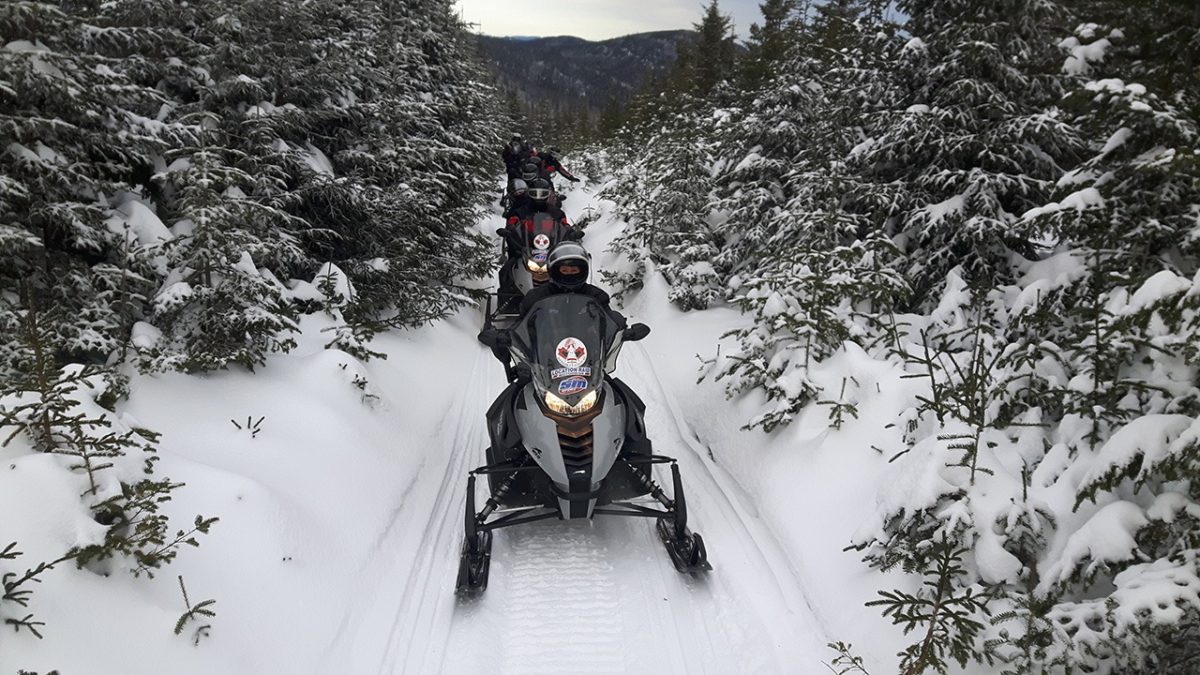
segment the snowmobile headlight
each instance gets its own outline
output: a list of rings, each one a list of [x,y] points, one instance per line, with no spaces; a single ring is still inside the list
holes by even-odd
[[[527,259],[526,262],[527,268],[530,272],[537,273],[546,273],[547,271],[545,263],[537,263],[531,259]]]
[[[595,406],[598,399],[598,390],[593,390],[583,397],[577,405],[572,406],[556,395],[548,391],[544,394],[544,400],[547,408],[557,414],[565,416],[577,416],[585,413]]]

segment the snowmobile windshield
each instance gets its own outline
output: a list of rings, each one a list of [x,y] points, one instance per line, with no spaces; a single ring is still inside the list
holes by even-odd
[[[604,375],[605,358],[620,329],[611,319],[608,312],[593,299],[583,294],[565,293],[550,296],[535,304],[513,331],[513,346],[530,367],[536,389],[546,407],[559,414],[570,415],[582,414],[597,403]]]
[[[527,261],[543,267],[547,261],[550,250],[564,239],[565,232],[561,224],[549,213],[540,212],[534,214],[531,223],[527,223],[525,234],[525,254]]]

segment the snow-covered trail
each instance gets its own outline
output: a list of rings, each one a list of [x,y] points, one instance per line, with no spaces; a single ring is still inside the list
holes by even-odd
[[[596,673],[651,672],[674,673],[787,672],[818,654],[825,641],[779,547],[758,520],[734,483],[707,459],[697,441],[674,411],[678,406],[672,394],[659,385],[652,359],[635,346],[624,355],[626,378],[647,404],[647,424],[657,451],[679,458],[695,529],[705,536],[714,570],[704,578],[683,577],[674,570],[648,519],[599,518],[592,522],[545,522],[498,532],[494,546],[492,580],[482,600],[456,608],[445,656],[429,655],[442,672],[466,672],[490,662],[502,673]],[[657,480],[669,485],[665,470]]]
[[[365,362],[326,345],[338,317],[322,314],[304,316],[296,348],[253,372],[234,369],[201,375],[132,373],[131,395],[121,411],[131,425],[161,431],[159,468],[187,486],[165,508],[173,523],[185,524],[198,513],[221,518],[198,550],[183,550],[168,572],[151,579],[57,567],[38,590],[33,609],[48,622],[44,640],[15,640],[0,647],[0,670],[150,674],[295,673],[800,673],[823,672],[829,640],[850,638],[889,655],[899,642],[880,643],[879,614],[861,604],[877,587],[841,548],[870,505],[850,487],[874,455],[847,451],[887,442],[863,431],[846,431],[823,448],[826,425],[819,419],[786,437],[739,431],[755,401],[726,401],[718,383],[696,385],[695,354],[711,353],[718,337],[742,318],[727,308],[685,313],[669,307],[664,279],[654,272],[621,310],[633,321],[644,321],[654,329],[646,340],[625,346],[618,373],[647,403],[646,421],[656,452],[679,459],[693,528],[704,536],[714,570],[702,579],[676,573],[649,519],[603,517],[593,522],[544,521],[496,532],[489,589],[475,601],[461,604],[454,596],[468,470],[484,462],[486,410],[505,385],[502,367],[475,338],[483,316],[471,308],[430,326],[380,335],[371,346],[389,357]],[[591,191],[574,191],[566,207],[575,221],[590,208],[599,215],[584,239],[600,271],[628,263],[605,250],[624,225]],[[53,458],[11,445],[0,450],[11,484],[74,498],[74,485],[37,479]],[[34,517],[15,536],[34,561],[71,545],[92,522],[57,521],[48,528]],[[176,577],[185,577],[192,596],[216,599],[217,616],[201,641],[172,631],[185,607]],[[476,224],[488,236],[502,223],[495,215]],[[135,635],[142,655],[131,663],[126,645]],[[121,619],[97,621],[95,613],[75,611],[82,605]],[[253,433],[238,420],[258,419]],[[665,470],[656,477],[670,490]]]
[[[328,646],[321,670],[338,669],[358,673],[429,673],[433,672],[572,673],[660,672],[664,673],[795,672],[798,663],[816,666],[827,641],[803,593],[795,570],[737,483],[715,464],[679,412],[681,392],[670,392],[655,370],[654,342],[628,346],[620,372],[646,402],[648,427],[657,452],[679,458],[695,529],[705,537],[714,571],[702,579],[677,574],[648,520],[609,517],[590,522],[546,521],[496,532],[490,585],[481,599],[459,603],[454,594],[467,470],[484,462],[485,411],[504,386],[502,368],[481,345],[469,357],[470,367],[459,371],[458,400],[445,403],[447,414],[421,448],[422,464],[413,481],[397,495],[394,508],[358,574],[361,582]],[[611,237],[612,223],[602,218],[588,234],[599,243]],[[443,328],[465,332],[478,317],[466,312]],[[656,335],[660,348],[669,342],[668,336]],[[665,470],[657,478],[669,486]]]

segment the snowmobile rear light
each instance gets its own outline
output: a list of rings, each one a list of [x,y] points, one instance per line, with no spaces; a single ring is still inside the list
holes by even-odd
[[[543,263],[538,263],[530,259],[526,259],[526,265],[528,270],[533,273],[546,273],[547,271],[546,265]]]
[[[562,399],[549,391],[545,392],[544,399],[546,407],[554,413],[568,417],[572,417],[584,414],[594,407],[598,399],[598,394],[597,390],[593,390],[583,397],[577,405],[573,406],[569,405]]]

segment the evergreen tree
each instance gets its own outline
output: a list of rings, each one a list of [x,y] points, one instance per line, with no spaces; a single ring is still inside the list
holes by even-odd
[[[1036,234],[1018,215],[1045,202],[1053,182],[1078,155],[1079,135],[1051,108],[1063,91],[1056,74],[1060,61],[1056,52],[1052,26],[1063,16],[1054,3],[1032,0],[997,5],[940,0],[907,0],[898,6],[910,15],[908,26],[914,37],[904,49],[900,66],[910,93],[905,110],[891,113],[892,123],[853,157],[863,174],[881,183],[901,182],[904,193],[895,230],[904,238],[913,266],[908,272],[920,299],[928,299],[953,267],[963,265],[970,280],[988,284],[1007,282],[1008,256],[1013,253],[1034,259],[1039,253]]]
[[[690,72],[691,89],[699,96],[709,96],[719,84],[731,78],[734,72],[736,51],[732,18],[721,13],[718,0],[713,0],[705,7],[705,13],[700,22],[693,27],[698,34],[696,41],[679,59]]]
[[[741,60],[742,76],[746,87],[752,90],[764,82],[774,69],[794,46],[799,28],[799,20],[796,14],[798,6],[797,0],[767,0],[759,5],[762,16],[762,25],[754,24],[750,27],[746,53]]]

